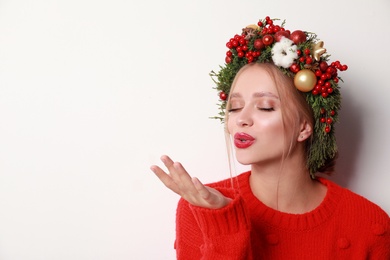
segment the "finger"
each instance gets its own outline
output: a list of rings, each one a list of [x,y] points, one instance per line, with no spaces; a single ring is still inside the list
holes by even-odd
[[[207,187],[202,184],[198,178],[194,177],[192,179],[192,184],[193,182],[194,186],[199,194],[203,199],[208,200],[210,198],[211,194]]]
[[[179,193],[179,189],[177,185],[173,179],[159,167],[155,165],[154,165],[150,167],[150,168],[161,181],[167,187],[176,193]]]
[[[172,178],[182,191],[183,191],[188,194],[193,194],[191,195],[195,196],[199,193],[195,187],[191,177],[182,165],[181,163],[177,162],[176,161],[173,165],[174,170],[175,174],[171,176]]]
[[[172,159],[168,156],[166,155],[162,155],[164,156],[161,156],[160,160],[161,158],[161,160],[167,168],[169,172],[175,171],[174,170],[173,165],[174,163]]]
[[[176,183],[180,188],[189,191],[194,191],[193,182],[192,184],[191,178],[187,171],[184,168],[179,162],[174,162],[169,156],[165,155],[164,154],[161,158],[162,161],[167,168],[169,172],[169,174]]]

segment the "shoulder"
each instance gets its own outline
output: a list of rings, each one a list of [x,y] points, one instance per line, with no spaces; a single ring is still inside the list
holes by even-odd
[[[366,219],[373,221],[382,221],[389,222],[389,217],[387,213],[375,203],[360,195],[346,188],[340,186],[332,181],[325,179],[321,178],[320,181],[328,187],[328,190],[337,191],[333,194],[337,194],[341,197],[340,204],[341,202],[340,208],[347,210],[349,214],[353,214],[355,218],[359,218]]]
[[[388,214],[383,209],[373,202],[362,196],[346,188],[344,188],[329,180],[324,179],[320,179],[321,182],[328,187],[328,191],[333,194],[337,194],[338,198],[333,198],[339,200],[339,204],[334,213],[334,217],[338,220],[341,229],[346,230],[350,230],[351,232],[355,232],[359,231],[360,234],[369,234],[381,237],[386,237],[389,242],[390,236],[390,219]]]
[[[346,188],[342,187],[330,180],[322,178],[319,178],[320,182],[327,186],[330,196],[339,196],[340,201],[339,210],[349,215],[353,215],[355,219],[359,218],[372,221],[382,221],[389,222],[389,217],[387,213],[375,203],[360,195]]]

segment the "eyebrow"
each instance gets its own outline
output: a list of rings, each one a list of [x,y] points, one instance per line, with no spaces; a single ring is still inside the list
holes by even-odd
[[[253,97],[257,97],[255,98],[262,97],[271,97],[277,99],[279,99],[279,97],[278,97],[272,93],[270,92],[255,92],[253,95]],[[238,98],[243,96],[239,93],[236,92],[231,94],[231,98],[237,97]]]

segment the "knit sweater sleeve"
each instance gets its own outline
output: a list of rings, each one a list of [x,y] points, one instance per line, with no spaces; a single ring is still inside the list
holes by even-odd
[[[183,199],[180,200],[178,205],[176,223],[176,239],[175,246],[177,253],[177,259],[183,259],[187,260],[194,259],[232,259],[252,259],[251,253],[250,232],[250,221],[248,217],[242,197],[236,192],[230,189],[219,188],[217,189],[226,196],[233,199],[225,208],[213,210],[197,207],[191,205]]]

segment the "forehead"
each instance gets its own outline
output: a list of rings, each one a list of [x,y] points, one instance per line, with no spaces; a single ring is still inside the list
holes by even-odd
[[[240,73],[237,76],[233,89],[232,96],[235,93],[239,93],[243,95],[246,93],[251,94],[258,92],[267,92],[272,93],[276,96],[278,96],[276,85],[273,79],[268,71],[264,68],[260,66],[255,65],[246,68]]]

